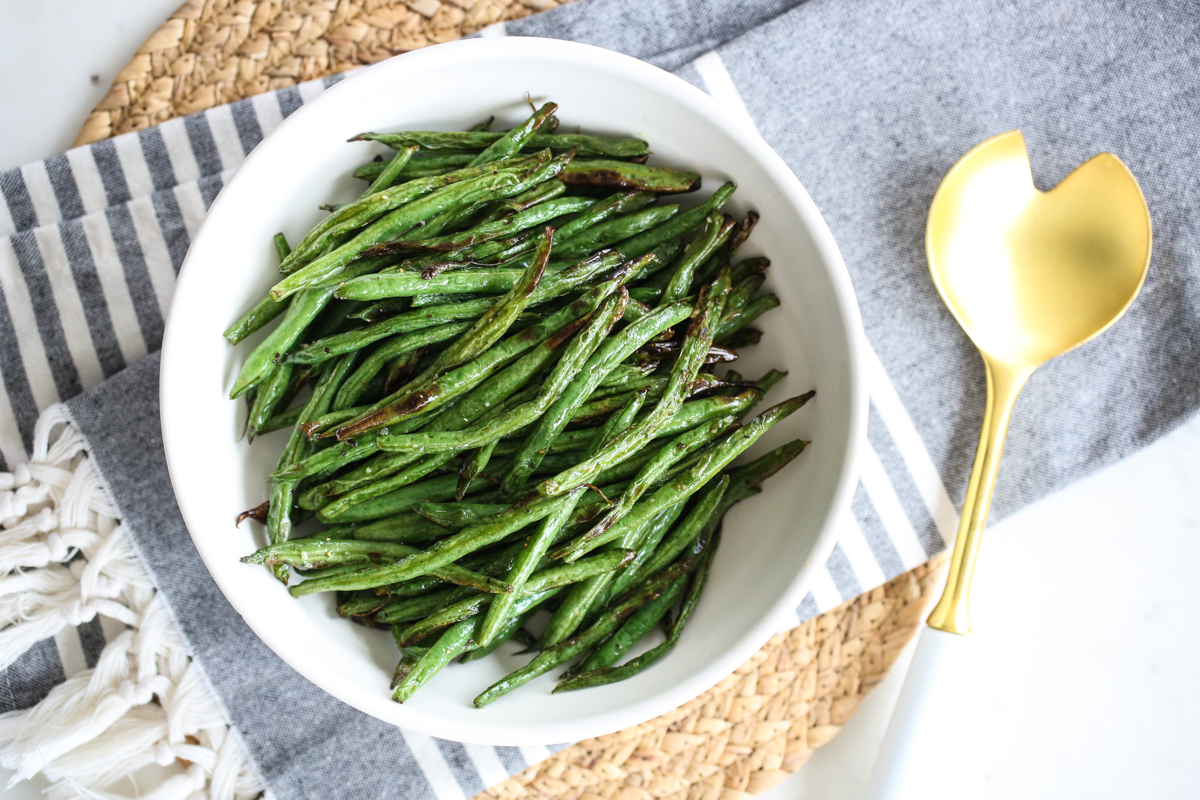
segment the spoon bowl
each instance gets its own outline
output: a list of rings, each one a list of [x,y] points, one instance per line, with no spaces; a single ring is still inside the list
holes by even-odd
[[[928,257],[934,281],[948,307],[979,349],[995,359],[1036,366],[1095,337],[1119,318],[1136,296],[1148,271],[1151,235],[1149,214],[1135,178],[1117,157],[1105,152],[1087,161],[1051,191],[1043,192],[1034,187],[1024,140],[1019,130],[998,135],[971,150],[947,175],[933,200],[927,230]]]

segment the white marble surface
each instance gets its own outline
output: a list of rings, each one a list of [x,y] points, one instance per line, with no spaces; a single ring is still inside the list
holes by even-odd
[[[1020,513],[989,531],[974,593],[975,634],[964,642],[962,682],[944,689],[954,700],[943,725],[947,735],[921,743],[927,752],[941,754],[924,779],[926,797],[1048,799],[1153,797],[1159,800],[1200,797],[1200,692],[1196,687],[1200,649],[1194,632],[1200,612],[1200,542],[1194,498],[1200,482],[1200,422],[1193,422],[1152,447]],[[8,0],[0,3],[0,170],[64,150],[127,58],[180,0]],[[763,796],[770,800],[859,800],[903,677],[907,655],[836,739],[794,776]],[[4,790],[8,774],[0,769],[0,800],[36,798],[46,783],[37,780]]]

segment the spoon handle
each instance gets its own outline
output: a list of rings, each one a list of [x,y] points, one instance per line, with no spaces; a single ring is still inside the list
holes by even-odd
[[[987,400],[978,447],[964,502],[944,592],[927,620],[930,627],[957,634],[970,634],[969,594],[982,534],[986,524],[1008,426],[1017,397],[1035,367],[1010,365],[996,360],[984,354],[987,382]]]
[[[1034,367],[1009,365],[984,355],[987,379],[987,403],[978,447],[965,498],[945,591],[927,621],[909,669],[871,777],[866,800],[908,800],[929,796],[925,779],[938,771],[930,768],[931,759],[936,761],[937,731],[946,727],[952,714],[937,698],[959,674],[960,660],[951,656],[961,649],[962,639],[953,634],[968,634],[971,630],[968,603],[971,583],[982,534],[985,527],[1009,420],[1017,397]]]

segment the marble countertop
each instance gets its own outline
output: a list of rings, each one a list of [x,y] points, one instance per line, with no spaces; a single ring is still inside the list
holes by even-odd
[[[1200,693],[1193,684],[1200,662],[1200,640],[1193,634],[1200,611],[1200,533],[1195,498],[1200,481],[1200,419],[1180,429],[1149,448],[1042,501],[989,530],[974,588],[973,616],[977,632],[964,641],[961,681],[942,689],[956,698],[943,724],[947,735],[921,744],[944,757],[925,780],[927,797],[1048,799],[1153,797],[1159,800],[1200,797]],[[179,0],[40,0],[0,3],[0,169],[6,169],[65,150],[130,53],[177,7]],[[768,800],[860,800],[907,666],[908,652],[841,733],[794,776],[762,796]],[[0,800],[39,797],[45,782],[37,779],[0,792]],[[0,769],[0,788],[9,775]]]

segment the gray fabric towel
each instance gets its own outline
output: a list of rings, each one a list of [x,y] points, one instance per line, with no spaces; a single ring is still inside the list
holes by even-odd
[[[870,564],[850,548],[836,547],[825,572],[831,591],[805,599],[800,616],[810,615],[898,573],[942,549],[946,523],[934,507],[938,490],[958,500],[968,474],[985,395],[981,362],[934,292],[922,252],[926,210],[942,175],[974,144],[1008,129],[1024,130],[1037,183],[1048,189],[1093,154],[1108,149],[1124,159],[1142,184],[1155,224],[1155,257],[1142,297],[1112,332],[1040,370],[1026,390],[1013,423],[993,514],[996,519],[1148,443],[1190,417],[1200,400],[1198,292],[1193,281],[1200,238],[1197,179],[1200,138],[1200,12],[1194,4],[1022,0],[966,4],[937,0],[906,5],[872,1],[586,0],[506,25],[508,34],[558,37],[597,44],[647,59],[706,89],[718,58],[761,133],[792,168],[821,208],[844,254],[860,301],[867,337],[887,373],[873,382],[868,462],[881,468],[861,484],[852,507]],[[277,122],[322,87],[307,86],[202,114],[1,174],[0,302],[0,452],[10,468],[24,459],[38,411],[59,399],[68,403],[148,564],[227,710],[277,798],[457,797],[486,788],[481,757],[458,743],[437,741],[438,774],[403,734],[339,703],[304,681],[259,642],[221,596],[193,549],[167,482],[157,419],[157,356],[165,301],[196,223],[235,163]],[[38,701],[64,675],[52,644],[41,643],[3,672],[0,708],[21,708]],[[488,754],[510,775],[536,759],[531,751],[500,747]],[[901,429],[907,417],[915,424],[920,453]],[[80,638],[96,647],[96,629],[80,627]],[[918,467],[928,457],[936,486]]]

